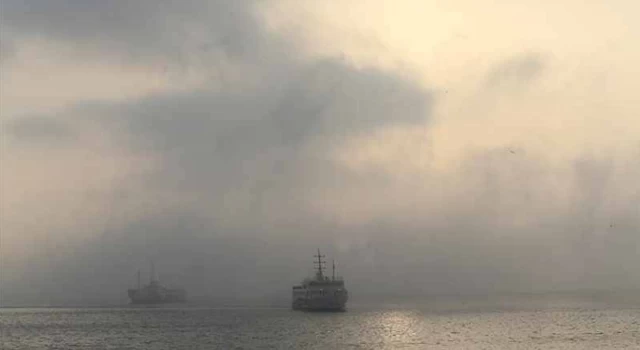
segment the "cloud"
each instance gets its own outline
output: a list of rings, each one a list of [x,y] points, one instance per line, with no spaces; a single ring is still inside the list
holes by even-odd
[[[42,145],[49,146],[66,143],[73,141],[76,137],[71,125],[63,121],[51,117],[35,116],[23,117],[17,119],[11,119],[3,123],[3,131],[14,140],[24,145]]]
[[[185,286],[193,296],[256,296],[288,294],[290,286],[310,270],[309,256],[319,247],[335,258],[355,295],[368,293],[451,294],[610,286],[617,287],[640,286],[638,272],[614,266],[637,266],[637,205],[637,180],[627,174],[639,171],[634,157],[622,171],[612,157],[596,156],[558,164],[514,141],[508,147],[472,148],[446,168],[436,168],[427,160],[419,167],[405,166],[431,150],[433,107],[440,103],[429,89],[392,70],[362,69],[331,55],[317,58],[264,25],[253,1],[223,2],[189,1],[179,5],[170,2],[70,1],[8,1],[3,5],[2,24],[21,39],[37,37],[79,52],[69,62],[85,62],[86,54],[125,58],[144,66],[157,60],[176,62],[206,77],[199,86],[165,90],[122,101],[82,101],[53,116],[21,117],[3,125],[3,135],[10,135],[14,148],[65,141],[75,149],[85,148],[96,130],[109,136],[108,158],[121,160],[93,171],[68,165],[99,158],[92,152],[68,158],[59,181],[70,187],[46,197],[36,185],[37,206],[20,196],[2,199],[4,207],[18,208],[30,220],[3,222],[3,298],[50,302],[102,300],[126,302],[125,290],[131,283],[136,270],[155,260],[164,282]],[[485,77],[483,88],[527,86],[546,71],[546,63],[540,55],[518,55],[497,64]],[[41,148],[39,156],[14,162],[13,177],[51,185],[51,167],[41,161],[46,157],[59,168],[58,159]],[[376,167],[353,159],[350,147],[374,156],[393,147],[384,136],[390,129],[417,135],[389,156],[393,161]],[[38,247],[17,249],[20,234],[35,235],[40,233]],[[360,139],[376,140],[378,148],[360,149]],[[50,225],[50,216],[66,216],[64,224]],[[451,129],[450,138],[464,138],[460,131]],[[97,173],[103,177],[98,186],[91,181]],[[602,224],[615,219],[615,228]]]
[[[525,85],[532,82],[541,75],[545,67],[545,63],[542,56],[538,54],[530,53],[512,57],[495,65],[488,74],[486,80],[487,87],[494,87],[506,85],[513,86]]]
[[[170,161],[171,168],[186,169],[202,168],[203,164],[223,163],[232,168],[260,156],[277,152],[302,152],[308,142],[317,141],[329,146],[355,134],[371,132],[377,128],[402,123],[420,123],[426,121],[432,102],[430,93],[411,83],[375,70],[358,70],[333,61],[322,61],[303,65],[292,64],[289,71],[262,81],[257,88],[219,93],[206,88],[180,95],[156,96],[116,108],[116,113],[124,116],[132,144],[139,147],[150,146]]]
[[[10,35],[4,34],[0,29],[0,65],[6,62],[16,54],[16,46],[14,41]]]
[[[265,42],[258,36],[260,24],[255,19],[252,12],[254,0],[220,1],[186,0],[180,3],[165,0],[157,1],[145,0],[129,3],[111,0],[101,1],[54,0],[45,2],[28,0],[24,1],[8,0],[3,2],[3,9],[0,20],[2,26],[13,31],[19,38],[37,38],[60,43],[79,49],[81,53],[94,53],[104,57],[126,58],[144,62],[161,59],[184,63],[196,53],[201,56],[207,54],[229,56],[235,59],[253,57],[258,53],[264,56],[269,48],[262,46]],[[276,46],[276,42],[272,40],[271,44]]]
[[[332,218],[313,218],[316,199],[307,196],[315,186],[345,186],[331,155],[349,138],[393,125],[412,125],[427,122],[434,101],[429,91],[390,72],[356,68],[339,59],[300,58],[293,43],[284,44],[279,37],[263,29],[251,13],[251,2],[234,2],[231,9],[219,3],[190,2],[175,10],[170,3],[73,2],[65,1],[56,3],[9,2],[2,23],[23,36],[41,36],[81,51],[99,51],[109,55],[128,55],[174,59],[173,53],[210,57],[199,45],[176,47],[183,44],[182,38],[176,39],[174,29],[181,33],[179,18],[188,17],[195,36],[212,51],[222,50],[229,64],[244,67],[237,75],[220,79],[216,76],[199,87],[176,92],[162,92],[126,101],[100,102],[84,101],[66,110],[59,121],[46,117],[19,118],[7,124],[6,131],[18,145],[49,142],[73,135],[68,125],[73,125],[80,134],[99,129],[109,134],[124,154],[144,153],[157,161],[158,167],[111,186],[106,191],[128,191],[124,200],[113,202],[114,193],[104,193],[99,202],[108,218],[96,217],[96,232],[83,235],[76,232],[87,227],[64,226],[65,232],[50,228],[49,242],[31,253],[32,268],[24,267],[10,256],[4,266],[14,266],[11,293],[49,273],[61,280],[78,280],[91,274],[85,266],[104,271],[106,280],[115,286],[104,290],[117,293],[129,271],[151,256],[169,272],[185,277],[178,281],[192,286],[197,283],[186,268],[217,255],[227,268],[223,271],[206,262],[207,269],[223,273],[226,280],[233,281],[224,292],[230,295],[248,289],[258,281],[277,287],[256,276],[259,272],[251,257],[281,259],[291,253],[275,247],[261,253],[256,244],[266,244],[271,237],[276,245],[287,246],[281,231],[289,239],[299,238],[306,262],[308,241],[327,244],[311,237],[330,222]],[[68,248],[63,255],[53,258],[49,251],[71,236],[85,236],[82,248]],[[50,291],[53,297],[60,297],[62,291],[41,281],[38,288]],[[130,267],[110,269],[113,261],[129,261]],[[193,293],[204,293],[216,281],[208,281]],[[287,267],[272,280],[281,281],[289,275]],[[86,147],[84,139],[78,140],[74,148]],[[94,289],[87,285],[79,293]],[[174,270],[168,262],[177,262]]]

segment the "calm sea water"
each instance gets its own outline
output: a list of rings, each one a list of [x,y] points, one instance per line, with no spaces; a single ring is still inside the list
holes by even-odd
[[[624,308],[552,307],[521,309],[445,308],[394,306],[352,308],[346,313],[306,313],[274,308],[96,308],[70,309],[0,309],[0,348],[5,349],[640,349],[640,308]]]

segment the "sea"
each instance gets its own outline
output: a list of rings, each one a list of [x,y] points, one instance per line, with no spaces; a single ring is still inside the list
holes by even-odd
[[[0,349],[262,349],[640,349],[640,305],[633,303],[608,303],[580,300],[534,300],[522,298],[518,300],[434,300],[422,302],[377,303],[362,305],[352,304],[345,313],[316,313],[293,311],[286,307],[228,307],[196,306],[133,307],[29,308],[0,308]]]

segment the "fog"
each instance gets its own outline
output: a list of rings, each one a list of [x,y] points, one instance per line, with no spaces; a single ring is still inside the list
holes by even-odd
[[[472,2],[458,1],[441,8],[429,2],[408,1],[387,9],[379,0],[330,4],[283,1],[135,1],[57,1],[2,0],[0,15],[1,215],[0,304],[126,303],[126,289],[134,285],[137,270],[146,274],[153,260],[165,285],[185,287],[194,298],[287,300],[291,286],[311,272],[313,255],[318,248],[335,262],[353,297],[488,294],[574,290],[624,290],[640,288],[640,110],[636,98],[639,25],[627,15],[637,4],[624,0],[600,7],[573,2],[566,9],[532,2],[528,13],[502,3],[480,10]],[[603,28],[596,34],[579,31],[586,26]]]

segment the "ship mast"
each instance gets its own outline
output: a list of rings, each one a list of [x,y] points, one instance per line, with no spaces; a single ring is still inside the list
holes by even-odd
[[[335,260],[332,260],[332,281],[335,281]]]
[[[317,269],[316,276],[318,280],[324,280],[323,270],[324,266],[323,264],[327,263],[321,259],[325,257],[324,255],[321,255],[319,248],[318,250],[318,254],[313,257],[316,257],[317,259],[318,260],[314,263],[317,264]]]
[[[155,269],[155,265],[153,261],[151,261],[150,264],[151,264],[150,283],[156,282],[158,281],[158,277],[157,277]]]

